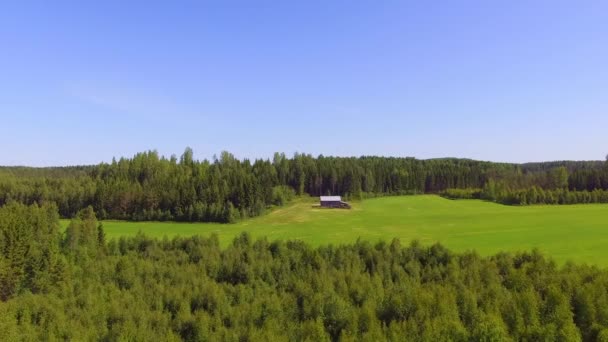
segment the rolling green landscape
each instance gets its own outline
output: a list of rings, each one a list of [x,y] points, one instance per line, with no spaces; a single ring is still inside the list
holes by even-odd
[[[353,210],[334,210],[314,208],[316,198],[301,198],[289,205],[275,210],[266,215],[231,224],[206,223],[145,222],[104,221],[103,226],[108,239],[134,235],[141,232],[150,237],[203,235],[218,234],[222,247],[230,244],[234,237],[244,231],[248,232],[254,237],[266,237],[270,240],[281,239],[299,239],[314,245],[354,243],[358,238],[373,241],[384,240],[388,241],[396,237],[406,244],[415,239],[426,245],[438,242],[455,251],[475,250],[482,255],[488,255],[503,251],[516,252],[536,248],[561,263],[571,260],[576,262],[604,266],[608,265],[608,252],[605,247],[608,242],[608,205],[598,204],[560,206],[541,205],[533,206],[507,206],[479,200],[450,200],[432,195],[385,197],[353,202]],[[65,226],[69,220],[61,220]]]
[[[189,147],[179,159],[150,151],[96,165],[50,168],[0,167],[0,340],[53,340],[274,341],[608,341],[608,262],[606,222],[608,211],[608,161],[572,161],[511,164],[452,158],[420,160],[413,158],[373,157],[331,157],[276,153],[272,159],[241,160],[225,151],[212,160],[195,160]],[[321,209],[318,196],[338,195],[352,204],[351,209]]]
[[[380,1],[5,1],[0,4],[0,42],[5,49],[0,62],[0,341],[319,342],[608,342],[608,102],[605,94],[608,87],[608,1],[572,2],[539,1],[467,2]]]

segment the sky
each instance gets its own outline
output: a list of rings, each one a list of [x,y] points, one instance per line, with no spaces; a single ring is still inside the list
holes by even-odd
[[[181,154],[188,145],[198,159],[209,158],[225,149],[240,158],[268,158],[276,151],[345,156],[375,155],[425,158],[456,157],[509,162],[604,159],[608,151],[608,1],[312,1],[72,1],[23,1],[0,1],[0,165],[54,166],[98,163],[152,149],[166,156]]]

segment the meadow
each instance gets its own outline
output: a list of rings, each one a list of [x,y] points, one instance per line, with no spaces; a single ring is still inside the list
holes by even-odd
[[[237,234],[246,231],[256,238],[265,236],[269,239],[299,239],[315,245],[352,243],[360,238],[375,242],[381,240],[389,241],[393,238],[399,238],[404,245],[415,239],[426,245],[439,242],[453,251],[475,250],[482,255],[490,255],[502,251],[522,251],[536,248],[559,263],[571,261],[602,266],[608,266],[608,205],[595,204],[558,206],[508,206],[476,200],[450,200],[432,195],[386,197],[354,202],[352,210],[337,210],[314,208],[315,198],[299,199],[285,207],[274,210],[266,215],[242,221],[235,224],[103,221],[107,239],[135,235],[140,231],[151,237],[201,235],[218,234],[222,246],[228,245]],[[68,225],[68,220],[62,220],[62,225]]]

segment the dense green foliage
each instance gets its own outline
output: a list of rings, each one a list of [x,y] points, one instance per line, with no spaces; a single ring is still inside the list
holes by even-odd
[[[597,189],[590,191],[585,190],[581,191],[571,191],[567,189],[552,189],[545,190],[536,186],[526,189],[511,189],[500,186],[490,180],[484,189],[448,189],[442,193],[442,196],[452,199],[483,199],[509,205],[558,204],[599,203],[608,203],[608,191]]]
[[[47,206],[40,208],[36,206],[26,206],[12,203],[0,209],[0,300],[5,300],[26,289],[33,292],[46,292],[63,278],[64,268],[64,261],[59,252],[59,217],[55,207]]]
[[[447,189],[441,194],[445,197],[455,199],[483,199],[510,205],[549,204],[604,203],[608,203],[608,190],[603,186],[602,169],[594,170],[580,170],[569,176],[565,166],[560,166],[548,171],[525,176],[519,175],[502,179],[489,179],[482,189]],[[591,187],[587,184],[579,185],[580,179],[591,179],[596,177],[588,177],[588,175],[597,175],[597,182]]]
[[[482,189],[473,189],[469,188],[465,189],[459,189],[451,188],[446,190],[442,192],[441,196],[451,199],[481,199],[482,193]]]
[[[71,218],[81,209],[91,205],[102,219],[222,222],[234,222],[240,219],[259,215],[272,205],[281,205],[294,194],[315,196],[328,194],[343,195],[351,199],[403,194],[439,193],[448,189],[485,188],[486,198],[502,203],[536,203],[526,195],[534,187],[547,193],[557,189],[567,189],[575,194],[566,195],[562,203],[600,202],[603,197],[592,194],[589,200],[583,191],[608,190],[608,167],[600,162],[567,162],[528,164],[491,163],[464,159],[441,159],[421,160],[409,158],[363,157],[358,158],[318,157],[296,153],[291,159],[277,152],[272,160],[239,160],[226,151],[210,162],[193,160],[193,151],[187,148],[181,157],[163,158],[154,151],[139,153],[130,159],[124,158],[95,166],[39,169],[31,168],[0,168],[0,205],[13,201],[29,204],[51,202],[56,203],[61,216]],[[560,194],[552,193],[537,203],[556,203]]]
[[[362,241],[350,245],[311,247],[303,242],[255,241],[247,234],[241,234],[225,249],[220,248],[217,236],[153,240],[142,235],[106,242],[91,209],[80,212],[64,235],[57,234],[57,216],[50,207],[41,208],[12,204],[0,209],[2,245],[2,265],[37,265],[39,253],[51,253],[64,262],[58,271],[51,267],[38,268],[37,275],[20,277],[20,286],[6,292],[7,282],[2,282],[2,293],[10,294],[0,302],[0,340],[82,340],[289,341],[293,340],[330,341],[364,340],[371,341],[503,341],[516,340],[539,341],[605,341],[608,336],[608,272],[597,268],[570,264],[560,268],[536,252],[481,257],[475,253],[454,254],[440,245],[425,247],[415,242],[405,248],[396,240],[374,244]],[[49,239],[7,240],[16,229],[30,237],[48,234]],[[27,279],[50,279],[42,289]],[[16,245],[28,247],[29,253],[13,253]]]

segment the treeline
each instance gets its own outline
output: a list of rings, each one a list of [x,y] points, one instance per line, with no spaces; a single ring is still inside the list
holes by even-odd
[[[523,200],[523,194],[533,188],[552,193],[544,199],[545,203],[553,203],[554,190],[568,189],[571,194],[564,203],[586,199],[584,191],[608,190],[608,166],[601,162],[558,162],[522,165],[484,162],[465,159],[442,159],[420,160],[413,158],[367,157],[351,158],[327,157],[296,153],[291,159],[277,152],[272,159],[239,160],[226,151],[212,160],[194,161],[192,149],[187,149],[181,157],[164,158],[152,151],[94,166],[55,168],[0,168],[0,205],[13,201],[28,204],[56,203],[61,217],[72,217],[81,209],[91,205],[102,219],[201,221],[228,222],[259,215],[272,205],[281,205],[295,195],[343,195],[350,199],[403,194],[440,193],[450,189],[487,189],[493,182],[503,190],[489,193],[488,198],[503,203],[510,203],[516,198],[520,198],[519,203],[534,203],[529,199]]]
[[[522,205],[545,204],[557,205],[601,203],[608,203],[608,191],[596,189],[592,191],[570,191],[567,189],[545,190],[537,187],[533,187],[528,189],[523,189],[493,192],[486,189],[449,189],[443,192],[442,196],[452,199],[482,199],[508,205]]]
[[[590,179],[580,175],[585,174],[602,174],[604,169],[592,170],[578,170],[569,176],[566,166],[561,166],[545,172],[541,172],[537,174],[520,175],[512,178],[505,178],[496,180],[492,179],[488,180],[482,189],[469,188],[463,189],[448,189],[442,192],[442,196],[453,199],[482,199],[508,205],[558,204],[563,205],[569,204],[608,203],[608,190],[600,186],[603,178],[598,176],[598,186],[589,191],[585,185],[578,190],[576,186],[580,179]],[[530,178],[536,180],[530,183]]]
[[[415,242],[403,247],[398,240],[373,244],[363,241],[347,245],[312,248],[303,242],[254,240],[244,232],[228,248],[219,248],[218,236],[163,239],[152,239],[142,235],[107,242],[92,209],[81,210],[63,235],[58,229],[58,215],[52,206],[37,207],[11,203],[0,210],[0,341],[30,340],[167,341],[480,341],[608,341],[608,271],[593,267],[570,264],[560,267],[537,252],[482,257],[472,252],[454,254],[440,245],[422,246]]]
[[[391,194],[408,194],[434,192],[453,187],[483,186],[489,173],[498,170],[515,170],[512,165],[453,159],[419,160],[412,158],[384,158],[378,157],[340,158],[295,154],[292,159],[278,153],[271,160],[238,160],[230,153],[224,152],[212,161],[196,161],[190,148],[180,157],[163,158],[154,151],[139,153],[130,159],[124,158],[95,166],[48,169],[48,177],[46,169],[0,168],[0,205],[13,201],[27,204],[55,202],[62,217],[72,217],[81,209],[91,205],[102,219],[202,221],[229,222],[263,213],[269,206],[282,204],[295,195],[311,195],[338,194],[353,198]]]

